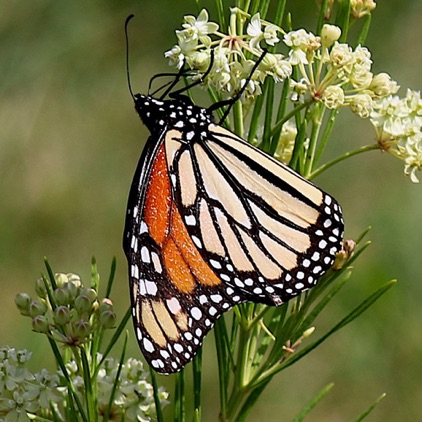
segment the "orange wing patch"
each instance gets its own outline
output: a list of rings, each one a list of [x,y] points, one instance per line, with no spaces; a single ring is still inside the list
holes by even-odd
[[[151,236],[158,245],[162,247],[163,261],[170,280],[181,293],[192,294],[197,281],[208,286],[213,286],[221,284],[220,280],[203,259],[188,233],[177,207],[172,203],[171,188],[164,146],[161,146],[157,154],[152,170],[146,197],[144,218]]]
[[[169,218],[171,202],[171,188],[168,175],[164,146],[160,146],[156,159],[152,168],[150,182],[146,195],[144,220],[149,229],[151,236],[158,245],[162,246],[167,238],[169,230]]]
[[[203,259],[190,237],[178,211],[173,203],[171,214],[172,215],[171,228],[171,236],[174,240],[179,250],[190,269],[200,283],[208,286],[212,286],[221,284],[220,280],[214,273]]]

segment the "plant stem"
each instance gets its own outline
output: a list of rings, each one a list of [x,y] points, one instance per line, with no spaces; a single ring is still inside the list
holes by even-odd
[[[346,159],[351,157],[368,151],[380,149],[380,146],[377,144],[374,144],[370,145],[364,146],[353,151],[345,153],[345,154],[323,165],[313,172],[309,174],[309,180],[313,179],[315,177],[334,165]]]

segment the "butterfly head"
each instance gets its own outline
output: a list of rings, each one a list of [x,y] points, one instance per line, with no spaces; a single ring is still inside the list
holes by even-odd
[[[196,128],[209,124],[212,120],[212,115],[206,109],[194,105],[191,101],[189,97],[182,95],[177,96],[177,98],[166,100],[157,99],[149,95],[137,94],[134,96],[135,102],[135,108],[143,122],[152,133],[160,132],[165,128],[177,128],[181,130],[191,130],[195,126]]]

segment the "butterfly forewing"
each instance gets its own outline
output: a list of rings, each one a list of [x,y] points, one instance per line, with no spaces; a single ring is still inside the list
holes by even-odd
[[[171,373],[179,370],[192,359],[206,334],[220,315],[238,303],[249,301],[279,305],[316,284],[317,280],[332,264],[341,244],[343,229],[341,210],[334,199],[286,167],[220,126],[214,124],[208,110],[193,105],[182,99],[159,101],[147,96],[138,95],[135,102],[137,111],[151,133],[136,172],[129,197],[124,244],[129,265],[134,323],[139,344],[147,360],[160,373]]]
[[[149,142],[139,164],[130,192],[124,243],[124,247],[129,263],[133,316],[137,338],[144,355],[157,372],[170,373],[180,370],[195,355],[205,336],[219,316],[235,304],[244,301],[243,297],[232,289],[227,289],[202,258],[187,231],[175,202],[167,164],[166,139],[176,134],[170,131],[165,136]]]

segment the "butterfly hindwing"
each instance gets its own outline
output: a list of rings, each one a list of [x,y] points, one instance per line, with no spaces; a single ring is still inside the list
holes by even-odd
[[[174,158],[174,186],[180,207],[188,232],[198,246],[201,255],[225,285],[240,291],[252,301],[278,305],[316,284],[318,278],[331,266],[340,247],[343,231],[341,212],[336,200],[291,170],[223,128],[210,123],[209,127],[190,144],[190,148]]]

